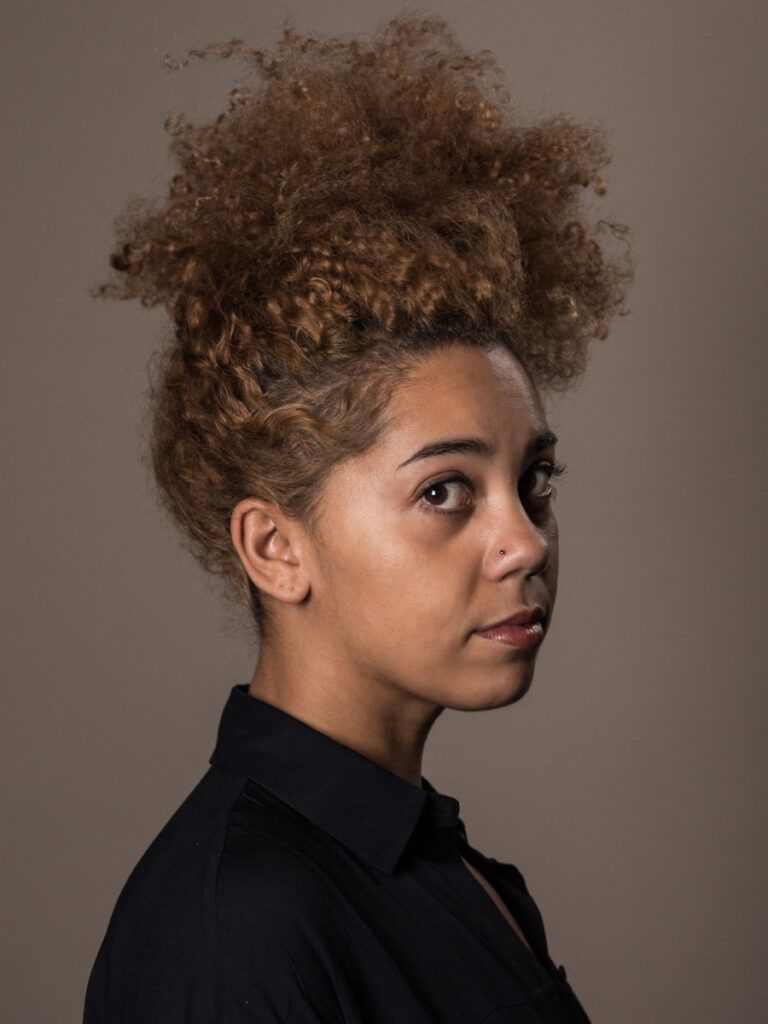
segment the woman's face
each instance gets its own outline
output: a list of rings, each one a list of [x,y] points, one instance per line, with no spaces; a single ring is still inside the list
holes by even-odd
[[[476,710],[504,705],[519,699],[530,686],[540,639],[549,625],[556,594],[558,566],[558,533],[550,496],[555,439],[549,432],[540,400],[523,367],[505,350],[453,345],[428,354],[395,393],[387,410],[388,426],[374,448],[337,466],[326,481],[311,552],[311,590],[306,607],[324,659],[328,657],[356,693],[414,700],[442,707]],[[487,628],[533,608],[543,613],[541,625],[482,636]]]

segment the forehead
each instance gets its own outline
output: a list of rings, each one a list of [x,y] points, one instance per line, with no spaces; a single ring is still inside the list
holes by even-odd
[[[518,360],[507,349],[497,348],[489,350],[463,345],[452,345],[426,355],[397,389],[387,409],[385,439],[407,444],[445,436],[484,436],[490,440],[518,436],[523,444],[532,433],[546,429],[546,418],[538,393]]]

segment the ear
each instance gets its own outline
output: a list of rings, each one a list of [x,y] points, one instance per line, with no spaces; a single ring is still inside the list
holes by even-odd
[[[297,521],[286,518],[273,504],[254,498],[242,499],[232,512],[230,526],[232,540],[242,563],[249,577],[258,589],[286,603],[301,603],[311,589],[309,576],[299,556],[303,532]]]

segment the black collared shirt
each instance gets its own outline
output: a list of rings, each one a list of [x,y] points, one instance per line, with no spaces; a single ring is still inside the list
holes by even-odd
[[[589,1024],[562,972],[549,959],[541,918],[516,868],[480,854],[468,844],[457,801],[436,791],[424,778],[421,789],[237,686],[225,706],[210,769],[144,854],[122,891],[91,974],[86,997],[84,1024],[342,1024]],[[533,951],[526,948],[482,886],[461,861],[462,855],[491,882],[521,927]]]

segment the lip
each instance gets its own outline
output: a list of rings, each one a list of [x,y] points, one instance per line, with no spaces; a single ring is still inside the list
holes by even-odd
[[[530,648],[538,646],[543,640],[545,631],[543,620],[545,616],[544,611],[539,605],[531,609],[524,609],[504,620],[491,626],[474,631],[484,639],[520,648]]]
[[[509,617],[488,626],[479,628],[476,632],[486,632],[496,629],[509,626],[525,625],[531,623],[538,622],[544,619],[545,613],[541,606],[537,605],[530,609],[523,609]]]

